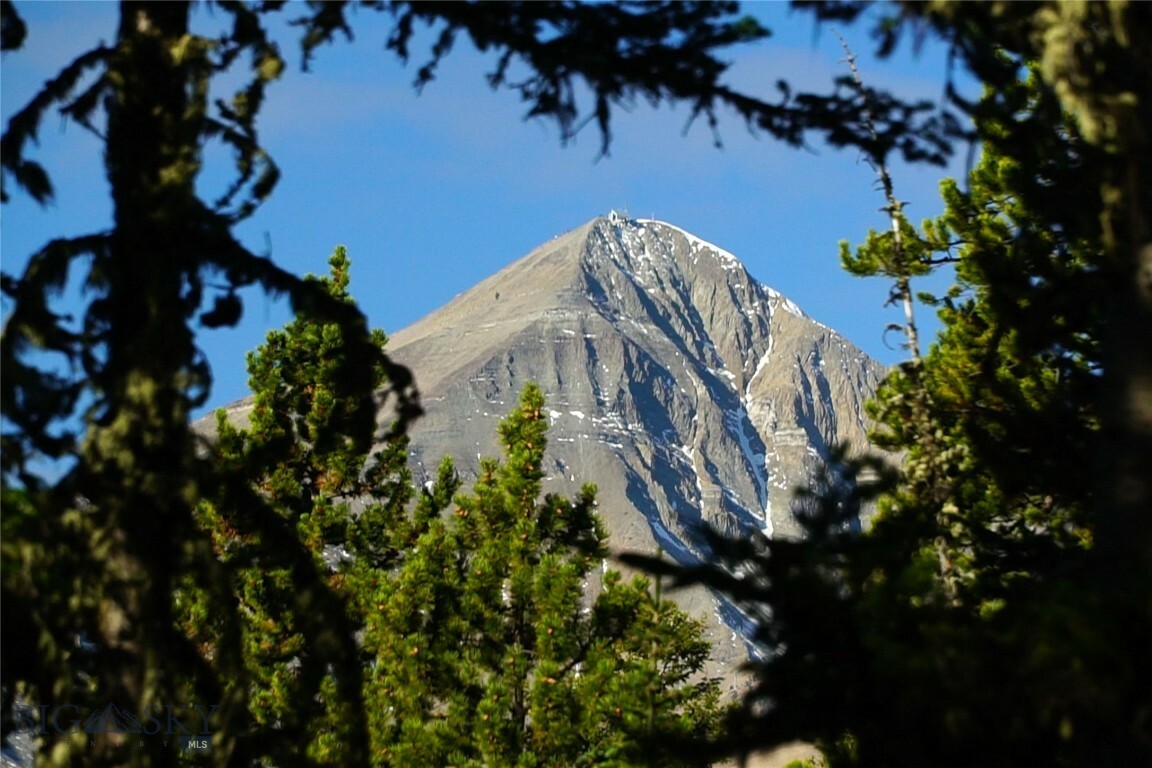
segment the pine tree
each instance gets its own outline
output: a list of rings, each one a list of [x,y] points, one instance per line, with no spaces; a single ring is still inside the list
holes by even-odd
[[[386,574],[409,543],[420,518],[406,511],[412,494],[405,439],[393,436],[373,452],[374,433],[357,418],[358,402],[341,394],[339,383],[344,357],[352,352],[340,324],[298,317],[282,330],[270,332],[264,345],[247,359],[254,404],[247,429],[230,424],[224,411],[217,412],[216,447],[223,473],[236,481],[199,505],[198,522],[212,537],[218,556],[230,572],[242,619],[240,644],[246,675],[231,682],[246,702],[249,724],[238,746],[240,756],[266,754],[288,764],[306,757],[327,764],[343,764],[350,758],[347,729],[354,713],[322,655],[310,652],[312,643],[334,643],[331,633],[362,631],[365,615],[352,587],[365,571]],[[222,629],[201,607],[201,591],[188,582],[178,599],[183,629],[210,648],[223,642]],[[348,623],[316,629],[309,602],[299,591],[310,579],[319,579],[332,590],[325,599],[338,601],[334,610]],[[313,280],[335,301],[351,304],[347,255],[341,247],[330,257],[331,278]],[[289,561],[252,513],[262,505],[273,511],[271,525],[309,554],[307,563]],[[387,382],[383,364],[373,367],[372,386],[380,390]],[[381,331],[372,331],[372,343],[381,351],[387,340]]]
[[[905,453],[902,488],[883,502],[896,513],[915,507],[936,509],[929,530],[946,581],[971,580],[984,566],[1030,572],[1020,558],[1054,556],[1050,547],[1082,549],[1090,537],[1087,516],[1094,493],[1088,467],[1097,437],[1104,294],[1098,267],[1104,256],[1097,222],[1085,221],[1076,230],[1058,225],[1019,194],[1021,165],[991,146],[969,175],[966,191],[950,178],[940,185],[946,214],[917,228],[898,215],[906,264],[893,269],[891,234],[871,232],[854,254],[842,243],[842,260],[851,272],[865,276],[925,275],[946,263],[955,269],[955,283],[942,298],[921,293],[920,299],[937,308],[944,328],[925,359],[916,358],[892,371],[869,411],[884,427],[872,436],[876,445]],[[1093,188],[1096,170],[1079,159],[1088,151],[1068,121],[1051,126],[1043,177],[1075,205],[1073,191]],[[1022,112],[1048,112],[1036,78],[1016,84]]]
[[[505,460],[485,460],[471,493],[457,495],[447,516],[433,521],[396,574],[391,594],[382,596],[384,630],[368,689],[377,700],[391,702],[373,724],[387,766],[415,764],[477,766],[679,765],[678,757],[660,753],[649,740],[654,733],[672,731],[683,737],[706,735],[718,720],[715,682],[695,680],[709,652],[699,625],[666,601],[653,596],[645,579],[625,583],[613,570],[605,573],[600,594],[586,595],[589,573],[606,555],[604,536],[595,512],[595,489],[588,485],[574,501],[553,494],[540,498],[546,431],[542,392],[530,384],[523,392],[517,409],[499,425]],[[446,500],[453,488],[451,463],[446,461],[430,498]]]
[[[944,328],[924,358],[899,368],[886,381],[870,409],[881,425],[874,442],[905,453],[901,482],[880,498],[881,514],[844,573],[855,592],[848,620],[859,631],[860,654],[870,668],[861,683],[887,692],[883,697],[864,695],[850,721],[851,747],[829,746],[836,765],[1019,765],[1022,761],[1074,766],[1102,758],[1095,740],[1125,720],[1123,712],[1102,703],[1112,697],[1140,701],[1130,681],[1116,675],[1116,660],[1089,563],[1093,538],[1094,480],[1090,471],[1098,440],[1101,348],[1105,295],[1097,266],[1104,260],[1101,236],[1093,221],[1078,229],[1057,227],[1018,190],[1022,168],[992,145],[969,175],[966,191],[951,179],[942,183],[945,215],[905,230],[924,264],[953,263],[957,282],[943,298],[924,297],[937,306]],[[1094,187],[1094,168],[1081,161],[1087,150],[1070,122],[1052,125],[1044,177],[1069,197]],[[873,233],[855,255],[856,265],[879,264],[891,243]],[[1043,110],[1044,95],[1034,80],[1018,84],[1023,110]],[[1128,759],[1152,745],[1121,737],[1113,742]]]

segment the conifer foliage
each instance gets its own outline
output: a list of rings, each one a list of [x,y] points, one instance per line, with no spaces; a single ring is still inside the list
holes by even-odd
[[[679,764],[671,758],[647,754],[646,740],[658,727],[687,735],[704,735],[717,714],[714,684],[689,681],[709,653],[698,624],[667,602],[653,597],[643,579],[626,583],[612,570],[604,574],[602,591],[593,599],[585,594],[591,570],[606,558],[604,535],[595,512],[595,488],[587,485],[574,501],[553,494],[540,499],[546,428],[543,393],[529,384],[516,409],[499,425],[504,461],[485,460],[471,493],[457,495],[422,535],[380,599],[383,607],[375,667],[367,688],[369,697],[391,705],[376,711],[382,764],[549,766]],[[450,462],[445,462],[429,499],[447,500],[456,483]]]
[[[241,430],[218,413],[218,439],[222,457],[247,476],[304,545],[340,600],[358,641],[372,765],[482,766],[679,765],[679,759],[657,753],[647,739],[658,731],[703,738],[718,721],[716,683],[694,679],[709,652],[698,623],[652,593],[645,579],[628,582],[605,568],[599,593],[589,595],[590,576],[607,558],[605,536],[595,512],[595,488],[587,485],[575,500],[541,493],[547,425],[542,391],[526,386],[518,406],[499,426],[504,460],[485,459],[471,493],[464,493],[450,458],[442,462],[435,480],[416,493],[407,466],[407,440],[395,437],[378,450],[345,425],[346,404],[332,394],[329,379],[343,350],[338,326],[297,319],[248,358],[254,398],[250,427]],[[308,657],[301,633],[305,623],[289,566],[246,534],[242,505],[224,495],[201,506],[201,523],[211,531],[221,558],[232,568],[244,618],[243,639],[248,707],[254,726],[247,738],[291,763],[304,754],[318,764],[344,764],[346,701],[333,690],[339,681]],[[332,276],[323,282],[334,298],[348,302],[348,258],[341,248],[331,257]],[[189,593],[183,627],[209,645],[219,639]]]
[[[363,627],[364,608],[354,599],[357,585],[394,567],[423,517],[405,510],[412,496],[405,438],[394,436],[373,452],[373,425],[358,418],[356,403],[339,392],[339,377],[350,348],[340,324],[297,317],[285,329],[271,332],[262,348],[247,358],[254,401],[247,429],[230,424],[223,410],[217,413],[216,446],[222,473],[232,480],[198,506],[198,522],[212,537],[217,554],[232,575],[231,590],[240,606],[240,646],[245,676],[231,681],[235,697],[246,702],[248,718],[237,748],[242,760],[265,754],[290,765],[305,755],[323,762],[351,760],[349,728],[357,722],[362,683],[338,677],[312,648],[334,646]],[[189,582],[178,600],[183,630],[211,649],[228,641],[212,617],[202,612],[202,595]],[[310,280],[333,299],[348,304],[349,261],[342,247],[330,257],[331,278]],[[327,612],[344,623],[318,626],[307,584],[319,581],[329,587],[322,600],[339,602]],[[279,543],[267,535],[269,528],[308,554],[304,559],[289,560]],[[385,367],[376,365],[372,374],[374,386],[386,386]],[[385,335],[376,329],[370,336],[378,351],[385,345]],[[254,519],[252,511],[268,509],[274,521]],[[360,670],[355,659],[346,669]]]

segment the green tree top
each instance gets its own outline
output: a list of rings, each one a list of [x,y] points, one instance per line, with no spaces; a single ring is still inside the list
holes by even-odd
[[[692,765],[652,745],[653,734],[669,729],[684,738],[705,736],[717,724],[718,710],[715,683],[696,679],[709,652],[698,623],[652,593],[646,580],[624,583],[616,572],[604,571],[600,592],[588,593],[592,570],[606,555],[604,533],[595,511],[595,488],[587,485],[575,500],[540,493],[547,424],[542,391],[528,384],[516,408],[499,425],[504,461],[485,459],[471,493],[456,495],[450,516],[434,522],[416,542],[396,577],[396,589],[382,597],[386,615],[400,629],[381,641],[369,689],[377,700],[391,702],[374,724],[388,765],[443,764],[470,766]]]

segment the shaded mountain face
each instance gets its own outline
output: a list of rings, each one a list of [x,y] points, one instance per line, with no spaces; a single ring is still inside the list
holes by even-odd
[[[734,256],[668,223],[629,219],[613,213],[554,239],[390,339],[388,353],[414,371],[427,413],[413,428],[413,462],[417,475],[433,476],[441,456],[452,455],[464,476],[474,475],[480,456],[497,456],[496,424],[513,406],[524,383],[534,381],[545,391],[551,424],[545,469],[547,489],[573,495],[584,481],[598,484],[600,509],[615,551],[665,552],[682,563],[707,556],[697,528],[702,521],[732,535],[758,528],[771,536],[796,536],[801,530],[790,512],[792,489],[809,481],[831,446],[843,440],[861,450],[866,444],[865,400],[873,394],[885,369],[834,331],[808,317],[792,301],[753,279]],[[735,661],[745,653],[738,636],[740,615],[702,589],[676,596],[686,609],[710,618],[722,660]]]

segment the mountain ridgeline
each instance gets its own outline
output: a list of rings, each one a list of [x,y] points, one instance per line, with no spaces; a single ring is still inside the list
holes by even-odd
[[[427,413],[413,428],[412,458],[417,476],[433,474],[441,455],[453,455],[463,475],[475,472],[480,456],[496,455],[495,426],[528,381],[544,389],[551,424],[545,469],[547,489],[573,495],[585,481],[598,484],[600,509],[615,551],[663,552],[686,564],[708,556],[698,530],[703,521],[730,535],[756,529],[777,537],[801,534],[790,509],[793,490],[813,478],[832,445],[845,441],[857,451],[867,445],[864,406],[885,370],[835,331],[806,316],[792,301],[754,279],[734,256],[668,223],[631,219],[614,213],[559,236],[391,338],[388,353],[414,371]],[[738,629],[741,618],[701,589],[677,596],[684,607]],[[743,653],[743,644],[731,632],[728,639],[733,659]]]
[[[428,412],[412,430],[417,470],[433,471],[441,455],[455,455],[463,471],[475,468],[478,455],[496,455],[494,425],[512,405],[525,382],[536,381],[545,391],[550,411],[549,480],[557,490],[574,491],[570,483],[596,482],[616,548],[660,546],[677,558],[698,554],[694,527],[703,520],[730,534],[754,528],[773,536],[799,535],[801,529],[790,512],[791,491],[811,478],[831,446],[842,440],[860,448],[866,444],[865,401],[874,391],[885,370],[839,334],[805,315],[792,301],[753,279],[734,256],[668,223],[612,216],[595,220],[548,243],[391,338],[388,353],[414,371]]]

